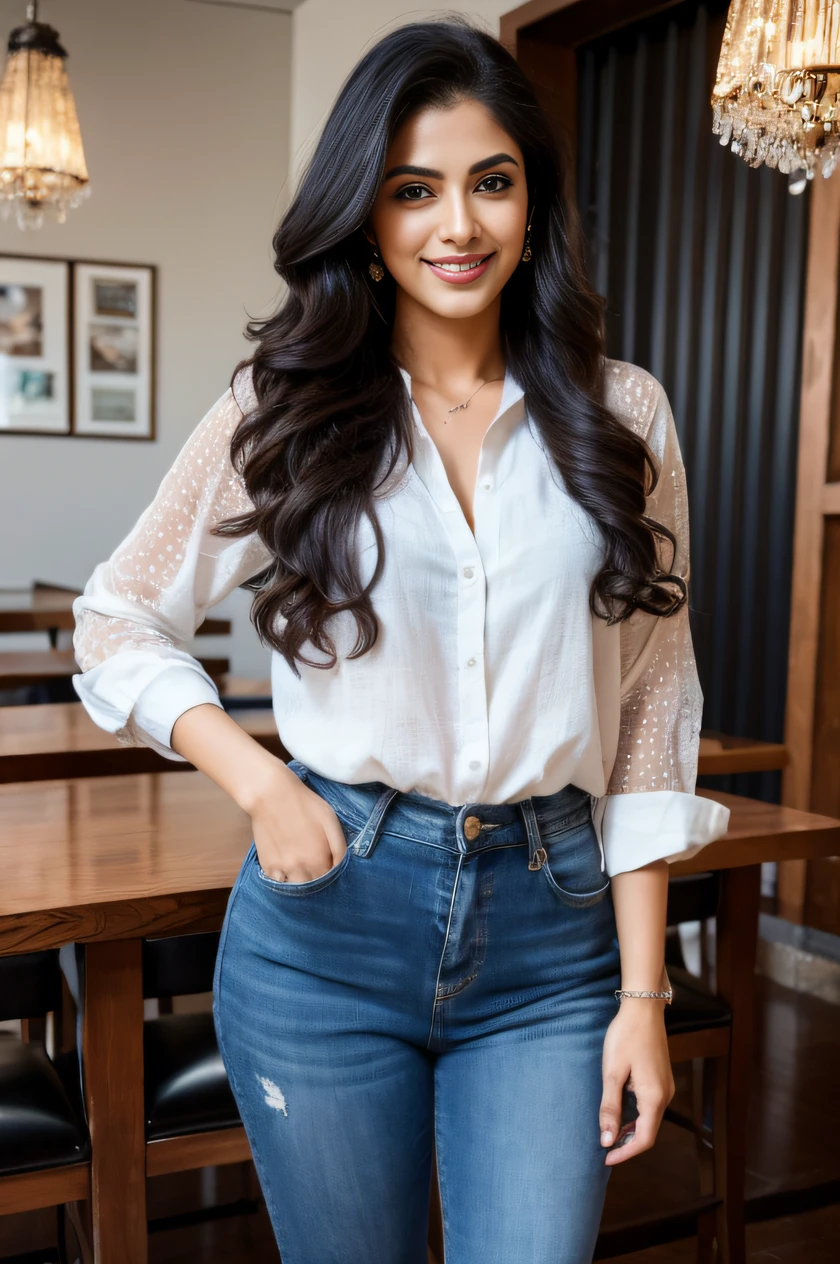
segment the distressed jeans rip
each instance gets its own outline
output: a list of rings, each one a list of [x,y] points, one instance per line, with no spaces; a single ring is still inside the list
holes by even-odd
[[[265,1093],[265,1103],[274,1110],[281,1111],[288,1118],[288,1113],[286,1101],[284,1094],[280,1089],[271,1079],[257,1075],[257,1077]]]

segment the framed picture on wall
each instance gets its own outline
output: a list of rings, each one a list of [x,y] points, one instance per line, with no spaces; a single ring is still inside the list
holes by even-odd
[[[150,265],[125,265],[85,262],[73,262],[73,286],[74,399],[73,430],[74,435],[118,437],[146,441],[154,438],[155,268]]]
[[[70,364],[69,267],[67,261],[0,254],[0,432],[24,434],[69,434],[71,429]]]

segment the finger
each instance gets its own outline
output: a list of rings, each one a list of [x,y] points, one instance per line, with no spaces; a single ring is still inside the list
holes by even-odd
[[[340,837],[338,841],[333,834],[331,839],[326,826],[317,844],[307,849],[298,862],[289,861],[288,876],[290,882],[305,882],[312,881],[326,873],[336,865],[347,849],[341,826],[336,820]]]
[[[330,816],[324,826],[327,844],[332,858],[331,862],[334,866],[340,861],[347,849],[347,843],[342,826],[335,812],[331,810]]]
[[[619,1131],[621,1115],[623,1079],[619,1075],[613,1074],[608,1074],[604,1076],[602,1101],[599,1110],[599,1125],[601,1136],[601,1144],[606,1147],[612,1145],[616,1139]]]
[[[279,865],[266,861],[266,866],[263,866],[260,862],[260,866],[269,878],[275,881],[286,881],[288,877],[287,873]]]
[[[640,1113],[639,1117],[622,1128],[615,1147],[606,1156],[606,1163],[611,1166],[618,1163],[628,1161],[652,1147],[657,1135],[661,1114],[657,1117]]]

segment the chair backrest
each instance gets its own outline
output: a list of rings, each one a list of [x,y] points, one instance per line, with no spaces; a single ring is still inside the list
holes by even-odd
[[[143,992],[144,998],[162,998],[210,992],[212,988],[216,956],[219,940],[219,931],[144,940],[142,954]]]
[[[688,921],[701,921],[717,915],[719,892],[719,875],[717,871],[673,877],[670,881],[668,887],[667,926],[672,927]]]
[[[0,956],[0,1021],[38,1018],[59,1009],[61,1001],[61,979],[58,962],[58,950],[53,949],[10,956]]]

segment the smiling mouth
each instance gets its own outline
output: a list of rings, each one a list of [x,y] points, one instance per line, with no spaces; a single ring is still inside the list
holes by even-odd
[[[469,286],[483,276],[495,259],[496,251],[491,249],[490,254],[468,254],[461,258],[451,254],[447,259],[423,259],[424,265],[437,277],[438,281],[444,281],[449,286]]]
[[[439,263],[429,259],[423,259],[423,261],[438,269],[456,274],[460,272],[468,272],[476,269],[482,266],[496,252],[494,251],[485,256],[480,259],[467,263]]]

